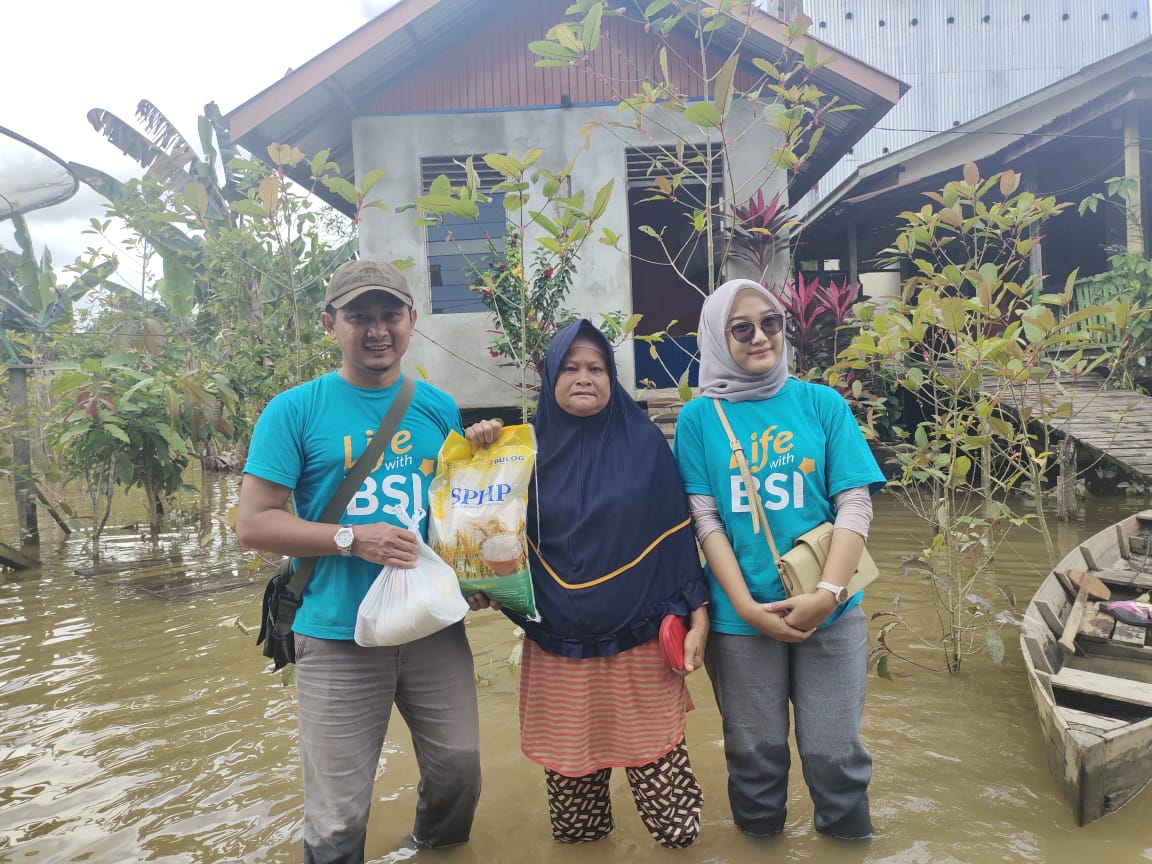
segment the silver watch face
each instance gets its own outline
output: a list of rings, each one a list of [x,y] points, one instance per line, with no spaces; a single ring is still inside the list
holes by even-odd
[[[337,546],[341,551],[350,549],[354,540],[354,534],[353,529],[349,526],[341,526],[336,533],[335,540]]]

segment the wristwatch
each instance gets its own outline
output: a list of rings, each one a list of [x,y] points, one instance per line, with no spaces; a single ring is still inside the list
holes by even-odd
[[[817,583],[816,588],[825,590],[832,593],[838,605],[844,602],[847,598],[847,588],[827,581],[822,581]]]
[[[346,557],[350,556],[352,547],[355,537],[352,526],[346,525],[341,525],[338,529],[335,535],[335,542],[340,555]]]

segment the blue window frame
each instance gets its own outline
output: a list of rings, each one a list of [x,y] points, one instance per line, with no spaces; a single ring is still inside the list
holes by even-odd
[[[487,311],[478,293],[469,289],[473,269],[483,269],[486,260],[493,251],[502,252],[507,222],[503,193],[492,195],[491,203],[479,203],[479,215],[477,219],[446,216],[440,224],[426,227],[427,251],[432,314],[445,314]],[[421,163],[423,187],[426,193],[437,176],[445,175],[454,187],[465,183],[464,163],[467,156],[423,158]],[[473,164],[481,182],[481,188],[487,190],[505,178],[487,166],[479,156],[473,156]]]

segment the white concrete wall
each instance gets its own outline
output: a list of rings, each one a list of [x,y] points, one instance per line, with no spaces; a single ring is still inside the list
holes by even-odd
[[[520,155],[532,148],[541,148],[545,154],[538,164],[558,172],[580,150],[572,176],[573,189],[584,189],[589,206],[598,188],[615,177],[615,191],[593,237],[582,249],[567,306],[599,323],[600,312],[632,312],[628,242],[625,147],[674,142],[675,135],[653,122],[646,127],[656,140],[625,131],[598,130],[586,152],[579,131],[589,119],[621,120],[614,106],[498,112],[377,116],[358,118],[352,127],[356,178],[381,167],[388,174],[372,191],[387,208],[365,210],[360,230],[361,256],[391,260],[412,257],[413,267],[407,274],[416,300],[417,330],[404,364],[409,371],[422,366],[430,382],[450,392],[463,409],[515,405],[520,389],[517,371],[499,366],[488,350],[493,325],[488,313],[431,314],[425,230],[413,223],[413,211],[396,214],[395,208],[420,196],[420,158],[498,152]],[[737,138],[728,151],[740,202],[749,198],[749,178],[765,176],[767,197],[785,185],[782,171],[768,176],[761,173],[775,133],[759,125]],[[628,342],[616,352],[622,383],[631,390],[635,387],[632,344]],[[595,241],[604,226],[621,235],[624,253]],[[736,108],[742,123],[756,120],[751,108]],[[684,133],[691,143],[705,140],[698,129]]]

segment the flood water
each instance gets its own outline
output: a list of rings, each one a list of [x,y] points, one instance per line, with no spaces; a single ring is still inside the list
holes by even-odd
[[[102,563],[178,555],[181,565],[83,576],[74,571],[91,565],[81,536],[65,540],[43,514],[42,568],[23,572],[0,571],[0,862],[287,862],[300,860],[300,781],[295,746],[294,691],[268,672],[251,635],[234,626],[235,618],[256,627],[264,575],[251,571],[234,538],[211,514],[223,515],[237,493],[238,479],[211,477],[200,494],[185,497],[157,543],[134,527],[108,530]],[[686,851],[664,850],[651,841],[638,820],[622,772],[612,781],[617,827],[612,836],[592,845],[562,846],[550,841],[542,772],[518,752],[516,679],[504,661],[516,644],[510,624],[496,612],[470,613],[468,625],[480,681],[484,787],[471,843],[455,850],[415,852],[404,839],[413,817],[417,775],[407,731],[394,714],[376,791],[368,849],[370,862],[607,862],[664,861],[692,864],[770,860],[926,864],[1041,861],[1055,864],[1152,861],[1152,790],[1093,826],[1076,827],[1047,771],[1015,632],[1004,631],[1008,657],[1000,668],[983,656],[971,659],[957,678],[894,665],[897,681],[871,679],[863,735],[876,761],[872,797],[877,836],[866,844],[844,844],[816,835],[797,761],[793,767],[788,831],[778,839],[754,842],[730,824],[719,717],[704,673],[689,678],[697,709],[689,717],[688,744],[705,796],[702,841]],[[887,496],[878,497],[870,549],[888,577],[869,588],[866,611],[888,608],[895,593],[903,593],[904,609],[925,633],[932,633],[933,613],[926,586],[897,579],[899,556],[919,550],[918,525]],[[1021,600],[1021,610],[1049,564],[1038,535],[1018,535],[998,574]],[[1059,528],[1062,550],[1147,502],[1092,499],[1082,521]],[[0,540],[16,536],[9,487],[0,492]],[[124,526],[145,515],[123,499],[109,524]],[[919,659],[936,662],[933,651],[893,637]]]

